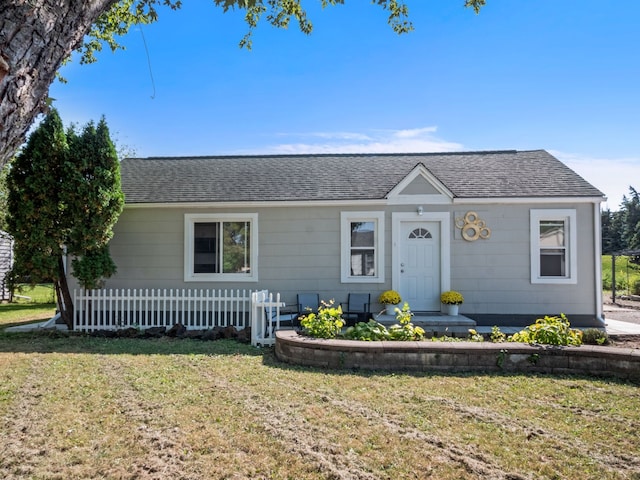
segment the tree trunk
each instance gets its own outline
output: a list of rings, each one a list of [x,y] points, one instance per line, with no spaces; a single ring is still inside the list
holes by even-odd
[[[46,109],[49,89],[62,62],[78,47],[96,19],[118,0],[2,0],[0,10],[0,169],[8,161],[24,141],[26,133],[36,117]]]
[[[63,257],[60,255],[58,265],[58,278],[56,281],[56,288],[59,293],[58,299],[58,303],[60,310],[61,317],[67,326],[69,330],[73,330],[74,305],[70,293],[65,270],[64,265]]]

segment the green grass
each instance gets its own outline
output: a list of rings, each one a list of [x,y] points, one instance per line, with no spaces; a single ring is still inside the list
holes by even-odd
[[[54,315],[56,309],[54,292],[52,285],[37,285],[33,287],[23,286],[14,294],[14,302],[10,303],[0,304],[0,328],[35,322],[49,319]]]
[[[55,303],[55,292],[52,284],[40,284],[33,286],[23,284],[25,285],[19,285],[18,288],[14,294],[14,299],[15,303],[24,304],[50,304]]]
[[[564,376],[408,374],[326,370],[287,366],[276,361],[270,349],[260,350],[230,341],[204,342],[185,340],[98,339],[94,337],[0,333],[0,459],[0,478],[182,478],[199,479],[222,478],[297,479],[362,478],[398,479],[433,478],[443,479],[524,478],[640,479],[640,392],[637,385],[616,380]]]
[[[617,293],[632,293],[630,289],[636,281],[640,281],[640,265],[633,264],[629,261],[629,257],[625,256],[617,256],[615,264]],[[602,257],[602,268],[603,286],[605,291],[611,291],[612,269],[612,258],[608,254]]]

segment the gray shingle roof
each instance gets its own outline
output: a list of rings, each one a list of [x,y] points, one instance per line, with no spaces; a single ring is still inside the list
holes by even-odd
[[[144,203],[219,202],[328,200],[359,200],[382,199],[418,165],[423,165],[458,198],[577,197],[600,197],[602,193],[544,150],[524,151],[471,152],[422,154],[369,154],[230,156],[126,159],[121,162],[122,184],[127,204]]]

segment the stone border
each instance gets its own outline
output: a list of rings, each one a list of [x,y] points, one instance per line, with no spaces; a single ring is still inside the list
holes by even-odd
[[[292,330],[276,331],[275,354],[279,360],[290,364],[337,369],[436,372],[526,372],[564,374],[583,374],[601,376],[614,376],[640,382],[640,350],[588,345],[573,347],[536,346],[518,343],[466,342],[423,342],[380,341],[372,342],[336,339],[332,340],[317,339],[303,336]]]

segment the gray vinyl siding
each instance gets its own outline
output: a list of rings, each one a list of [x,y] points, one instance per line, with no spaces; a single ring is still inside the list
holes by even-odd
[[[318,292],[322,299],[345,302],[348,292],[369,292],[374,303],[379,293],[392,286],[391,212],[413,212],[416,206],[355,207],[254,207],[227,209],[203,208],[126,208],[118,221],[110,248],[119,272],[106,282],[106,288],[163,288],[268,289],[273,292],[280,292],[287,304],[293,304],[297,292]],[[593,203],[534,205],[424,206],[425,211],[436,212],[448,211],[451,216],[451,288],[462,292],[465,298],[460,313],[475,314],[595,314],[594,287],[595,283]],[[184,282],[184,217],[185,213],[258,213],[258,282]],[[578,280],[576,284],[558,285],[530,284],[530,238],[529,225],[531,208],[575,208],[577,212],[578,244]],[[341,284],[340,279],[340,212],[349,211],[385,211],[385,283]],[[455,225],[455,217],[474,210],[492,231],[489,240],[464,241]],[[373,312],[382,307],[372,304]]]
[[[490,239],[467,242],[458,236],[452,241],[451,276],[451,287],[464,293],[465,301],[461,308],[461,313],[478,314],[546,314],[553,315],[561,313],[592,315],[595,309],[595,256],[593,210],[593,204],[559,205],[537,205],[497,206],[474,209],[492,230]],[[555,209],[575,208],[577,213],[577,284],[531,284],[529,215],[532,208]]]

